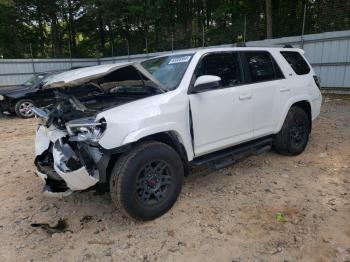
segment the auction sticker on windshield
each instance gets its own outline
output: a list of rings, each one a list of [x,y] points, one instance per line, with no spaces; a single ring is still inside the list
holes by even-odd
[[[188,62],[191,58],[191,56],[184,56],[182,57],[172,58],[169,63],[170,64],[184,63]]]

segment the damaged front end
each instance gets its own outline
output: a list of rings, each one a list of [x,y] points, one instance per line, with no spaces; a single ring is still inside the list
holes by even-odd
[[[69,195],[74,191],[85,190],[105,182],[105,172],[109,157],[101,152],[101,149],[98,145],[98,141],[106,128],[106,124],[104,119],[96,120],[90,117],[67,121],[63,118],[68,116],[63,113],[67,108],[62,104],[57,104],[54,109],[49,110],[34,108],[33,110],[40,121],[36,133],[36,138],[35,151],[36,155],[35,164],[37,168],[36,174],[45,182],[44,195],[55,197],[61,197]],[[85,111],[80,111],[79,115]]]
[[[66,196],[74,191],[95,188],[101,191],[105,191],[107,187],[107,167],[112,154],[98,144],[108,125],[103,117],[97,117],[102,112],[121,105],[166,92],[163,86],[147,71],[140,64],[126,63],[113,65],[105,65],[68,71],[55,76],[44,85],[42,89],[52,89],[55,95],[56,104],[43,108],[32,108],[39,122],[36,134],[36,155],[35,164],[37,168],[37,175],[45,181],[44,194],[51,196]],[[119,154],[120,148],[114,148],[113,154]]]

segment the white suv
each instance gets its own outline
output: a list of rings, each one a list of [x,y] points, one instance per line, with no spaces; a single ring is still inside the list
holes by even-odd
[[[313,120],[319,115],[322,98],[317,77],[300,49],[288,48],[260,48],[243,47],[239,48],[219,48],[182,52],[150,59],[139,63],[127,63],[84,68],[62,73],[51,79],[43,88],[55,88],[57,104],[44,108],[33,108],[39,120],[36,138],[36,157],[37,175],[45,181],[44,194],[52,196],[64,196],[78,190],[92,189],[110,192],[113,201],[129,216],[145,220],[152,219],[161,215],[171,208],[180,193],[184,175],[188,175],[190,166],[208,164],[218,168],[228,165],[249,154],[258,154],[272,148],[283,155],[296,155],[302,153],[307,144]],[[81,102],[66,91],[71,88],[79,88],[89,94]]]

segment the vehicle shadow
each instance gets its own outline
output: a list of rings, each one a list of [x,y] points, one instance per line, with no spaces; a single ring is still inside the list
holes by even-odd
[[[112,200],[109,191],[103,194],[99,194],[93,191],[88,191],[76,192],[64,199],[48,198],[42,195],[39,195],[40,210],[50,207],[50,212],[46,212],[35,216],[34,222],[40,222],[59,217],[67,219],[70,228],[74,233],[83,234],[90,234],[100,228],[108,228],[109,235],[128,235],[132,232],[142,232],[146,228],[149,232],[153,232],[150,226],[155,223],[164,223],[177,217],[182,216],[183,210],[188,204],[184,200],[189,197],[194,201],[198,201],[198,194],[192,195],[195,187],[197,192],[218,192],[221,194],[225,190],[223,184],[230,182],[229,184],[235,184],[239,181],[243,181],[246,174],[242,172],[236,173],[233,168],[238,164],[237,168],[245,169],[251,167],[253,163],[255,167],[264,163],[264,157],[275,155],[271,151],[263,155],[260,160],[247,158],[240,161],[236,164],[231,165],[219,170],[216,170],[209,166],[196,167],[191,169],[188,177],[185,178],[183,188],[179,198],[172,209],[156,220],[148,221],[143,221],[131,218],[125,215],[120,208],[115,205]],[[88,218],[87,225],[84,224],[85,218]]]
[[[52,205],[58,210],[60,210],[61,215],[65,216],[70,219],[72,214],[78,217],[82,217],[87,214],[95,218],[94,220],[102,219],[107,220],[113,220],[113,226],[109,225],[110,228],[117,228],[126,222],[129,223],[131,220],[140,225],[147,223],[140,220],[135,220],[128,217],[117,207],[116,207],[111,198],[109,192],[99,194],[93,190],[85,190],[87,191],[75,192],[73,194],[62,199],[58,198],[48,198],[42,195],[39,195],[40,203],[45,206]],[[195,182],[200,179],[213,179],[208,176],[214,172],[212,168],[204,167],[203,168],[193,169],[185,180],[184,186],[188,187],[198,183]],[[199,186],[203,186],[203,183],[199,183]],[[185,191],[189,191],[187,187]]]
[[[0,122],[1,120],[5,120],[20,119],[15,115],[13,115],[4,113],[0,113]]]

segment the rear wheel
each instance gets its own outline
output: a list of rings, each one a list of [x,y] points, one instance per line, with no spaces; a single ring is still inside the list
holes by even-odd
[[[282,128],[279,133],[275,136],[274,143],[274,147],[277,152],[284,155],[297,155],[303,152],[308,142],[311,129],[311,124],[308,116],[306,112],[302,108],[298,107],[292,107],[288,113]]]
[[[32,109],[34,105],[34,103],[32,100],[28,99],[23,99],[19,101],[15,104],[15,112],[17,115],[18,116],[22,118],[30,118],[34,116],[34,111],[33,113]]]
[[[113,202],[126,214],[134,218],[145,220],[150,220],[160,216],[169,210],[173,205],[177,199],[180,193],[182,185],[184,173],[182,161],[177,153],[172,148],[165,144],[158,142],[146,142],[139,145],[118,160],[112,172],[110,182],[110,191]]]

